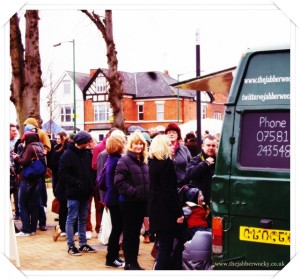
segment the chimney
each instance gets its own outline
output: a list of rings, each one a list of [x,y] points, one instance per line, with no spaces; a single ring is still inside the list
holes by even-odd
[[[93,77],[95,73],[98,69],[90,69],[90,78],[92,78]]]

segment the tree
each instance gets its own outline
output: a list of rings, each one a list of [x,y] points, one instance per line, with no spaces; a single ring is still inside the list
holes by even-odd
[[[27,10],[25,14],[26,27],[25,32],[25,51],[22,41],[22,36],[19,24],[20,20],[17,13],[10,18],[10,51],[12,71],[11,91],[11,95],[10,99],[16,107],[17,117],[17,121],[20,127],[20,133],[23,134],[23,122],[29,117],[35,117],[41,124],[40,113],[40,90],[42,86],[41,72],[41,64],[39,48],[39,29],[38,27],[39,15],[37,10]]]
[[[50,65],[47,70],[45,79],[43,81],[43,86],[49,88],[49,91],[46,97],[47,108],[49,112],[49,119],[50,125],[49,123],[49,128],[46,132],[50,135],[53,135],[51,134],[55,132],[52,131],[52,124],[56,122],[53,120],[57,120],[58,116],[58,112],[59,106],[56,100],[56,97],[54,87],[53,74],[52,65]]]
[[[105,17],[101,20],[99,15],[93,12],[91,13],[86,10],[80,10],[87,15],[100,31],[105,41],[106,45],[107,52],[108,74],[106,77],[110,85],[108,94],[110,103],[112,108],[114,118],[113,122],[113,126],[125,131],[125,127],[123,113],[123,107],[122,103],[123,93],[122,81],[120,75],[118,71],[118,64],[117,53],[113,37],[113,33],[112,10],[105,10]]]

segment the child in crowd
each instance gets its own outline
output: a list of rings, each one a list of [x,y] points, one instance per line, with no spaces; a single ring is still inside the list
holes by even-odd
[[[187,227],[187,236],[188,240],[191,240],[197,231],[212,231],[208,226],[207,218],[210,212],[209,206],[205,204],[203,195],[201,191],[197,188],[189,188],[185,194],[185,205],[183,208],[186,217]]]

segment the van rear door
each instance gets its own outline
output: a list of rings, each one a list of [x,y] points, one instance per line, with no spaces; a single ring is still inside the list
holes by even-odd
[[[274,51],[258,51],[246,54],[237,71],[231,90],[225,116],[215,175],[213,179],[212,196],[212,215],[223,217],[223,253],[213,257],[216,269],[281,269],[289,262],[290,254],[289,246],[290,242],[290,103],[290,55],[289,50],[278,50]]]

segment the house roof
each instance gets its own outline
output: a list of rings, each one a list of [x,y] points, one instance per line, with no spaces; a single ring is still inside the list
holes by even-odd
[[[195,91],[183,90],[177,90],[169,85],[177,81],[168,75],[158,71],[153,72],[139,72],[135,73],[136,79],[136,98],[146,98],[153,97],[151,98],[164,97],[171,97],[179,95],[180,97],[184,97],[191,98],[195,96]]]
[[[85,73],[75,72],[76,83],[77,85],[80,89],[83,93],[83,91],[85,87],[88,83],[90,79],[90,75]],[[70,77],[72,80],[72,82],[74,77],[73,75],[73,71],[66,71],[66,72]]]
[[[193,98],[197,95],[195,90],[180,89],[170,86],[178,81],[177,80],[168,75],[158,71],[146,72],[137,72],[131,73],[129,72],[119,71],[121,79],[123,83],[123,93],[127,95],[132,95],[135,99],[156,98],[164,98],[178,96],[182,98]],[[108,70],[99,68],[97,70],[88,82],[83,90],[84,100],[86,96],[86,93],[100,73],[103,72],[105,76],[108,74]],[[213,100],[210,96],[206,96],[205,100],[209,100],[210,102]]]

